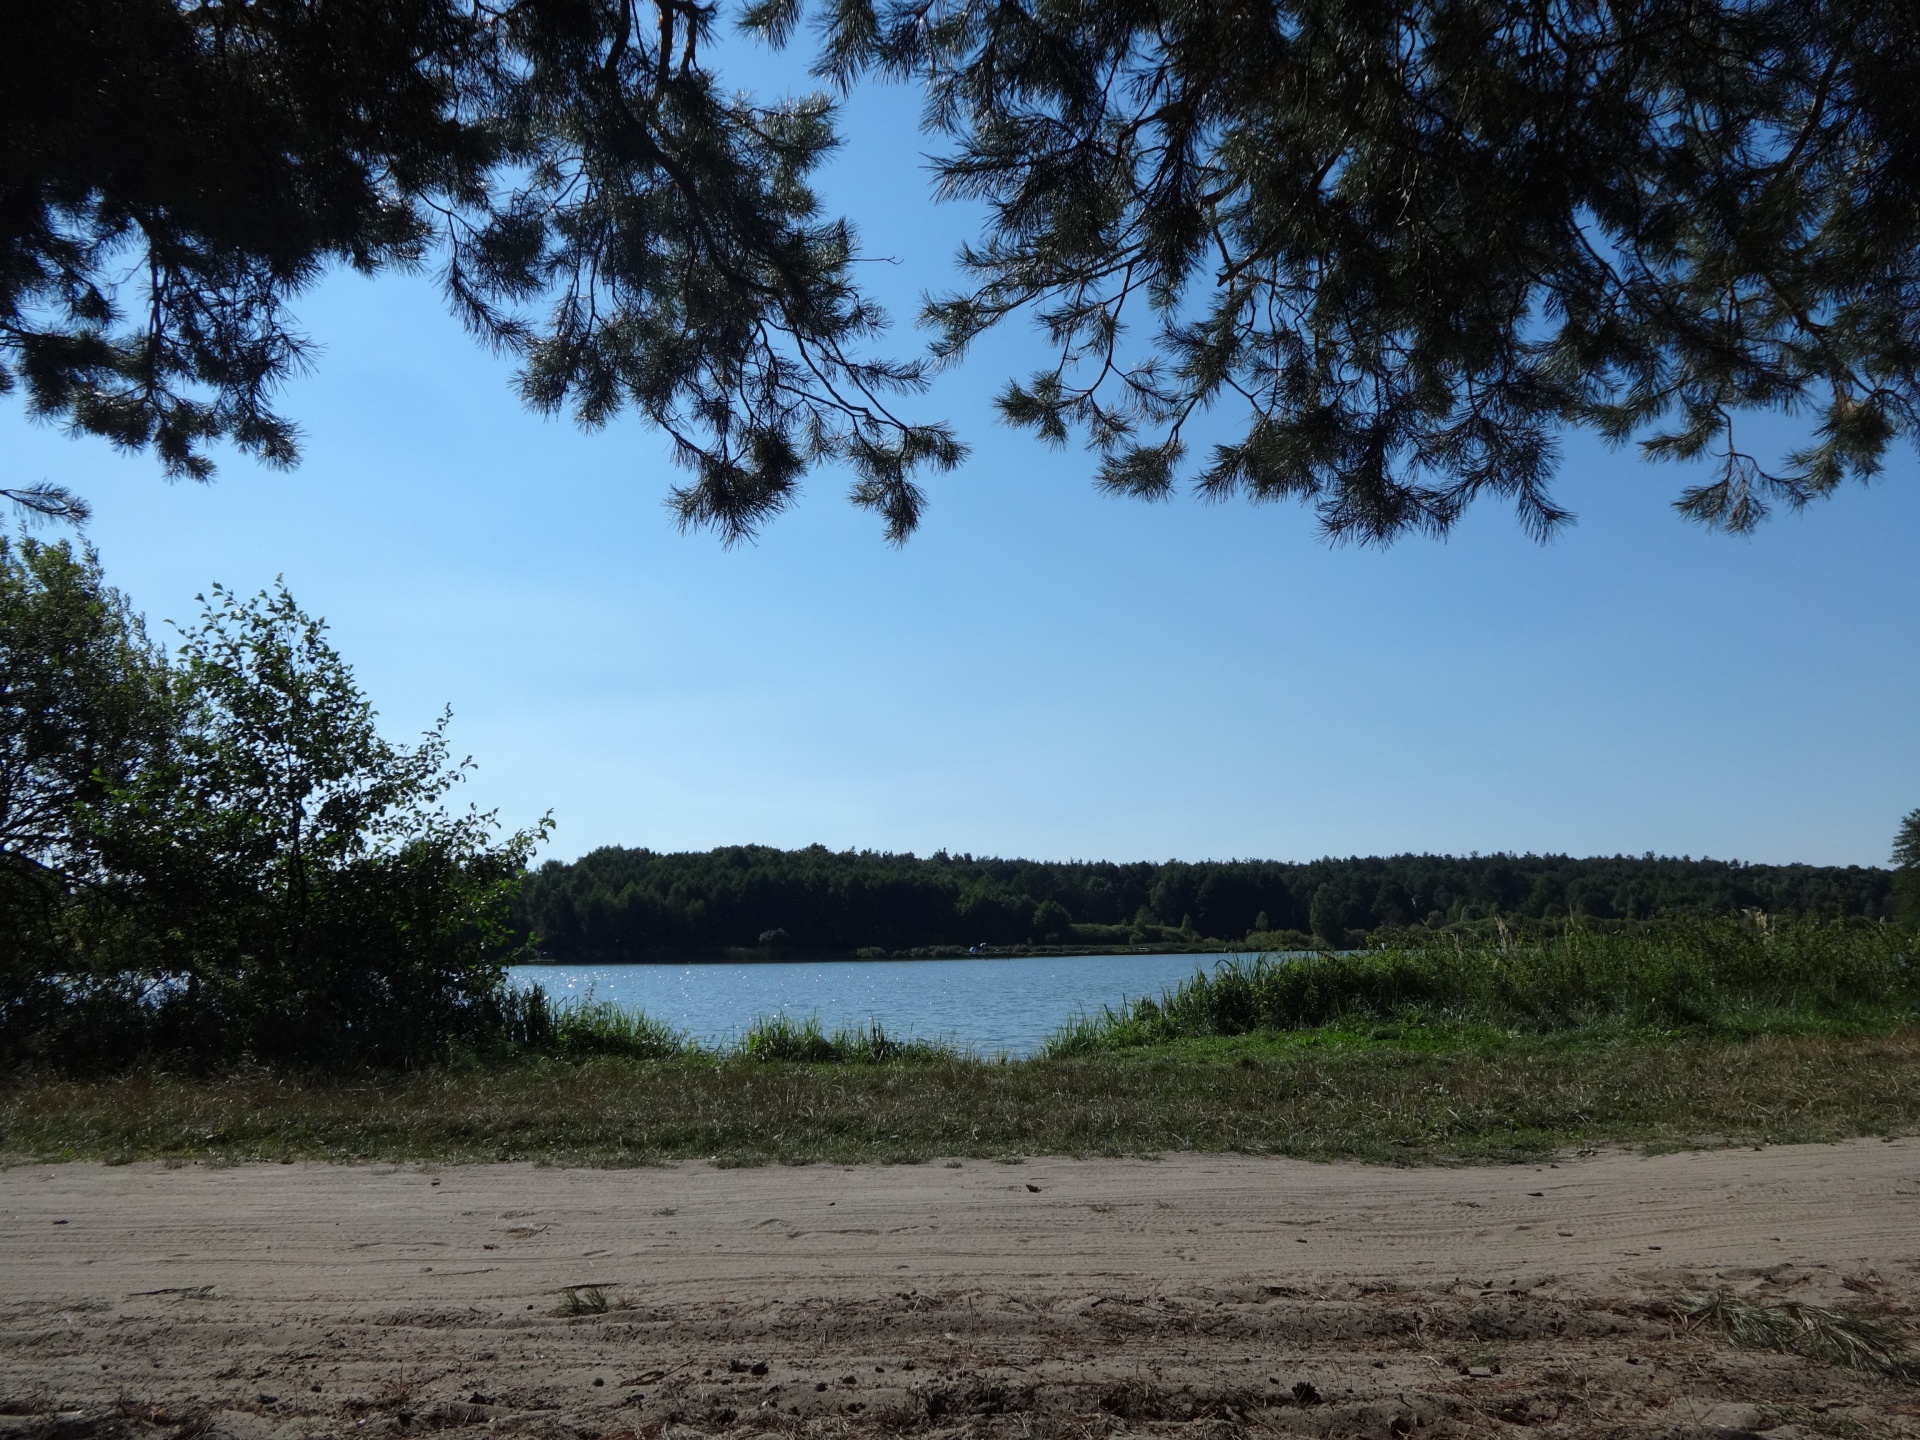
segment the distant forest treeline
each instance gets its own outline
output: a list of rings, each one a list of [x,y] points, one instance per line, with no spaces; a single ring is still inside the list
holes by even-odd
[[[521,917],[543,952],[556,958],[609,958],[786,945],[817,951],[902,951],[948,947],[1246,941],[1272,946],[1308,938],[1343,945],[1380,929],[1485,924],[1497,918],[1614,922],[1758,912],[1804,918],[1891,917],[1891,871],[1867,867],[1775,866],[1674,858],[1410,855],[1289,863],[1262,861],[1136,863],[1012,861],[939,852],[932,856],[739,846],[696,854],[609,847],[567,864],[551,860],[527,878],[519,901]]]

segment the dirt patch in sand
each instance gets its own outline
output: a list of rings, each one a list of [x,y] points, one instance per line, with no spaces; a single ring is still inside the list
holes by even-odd
[[[1228,1440],[1246,1436],[1920,1434],[1920,1386],[1785,1354],[1740,1349],[1673,1316],[1677,1296],[1711,1291],[1862,1312],[1905,1332],[1920,1275],[1920,1142],[1872,1142],[1644,1157],[1613,1153],[1526,1166],[1406,1169],[1226,1157],[750,1169],[548,1170],[522,1166],[395,1167],[18,1165],[0,1172],[0,1436],[337,1436],[482,1429],[535,1436],[847,1436],[875,1433],[1043,1440],[1142,1434]]]

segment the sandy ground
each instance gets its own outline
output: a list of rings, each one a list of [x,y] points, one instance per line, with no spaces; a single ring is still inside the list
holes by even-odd
[[[556,1170],[533,1168],[14,1166],[0,1171],[0,1436],[383,1436],[459,1427],[553,1436],[1001,1436],[1040,1440],[1144,1434],[1226,1440],[1271,1435],[1920,1435],[1920,1387],[1727,1344],[1665,1318],[1661,1303],[1701,1289],[1860,1308],[1906,1326],[1920,1282],[1920,1142],[1569,1158],[1556,1166],[1403,1169],[1222,1157],[843,1168]]]

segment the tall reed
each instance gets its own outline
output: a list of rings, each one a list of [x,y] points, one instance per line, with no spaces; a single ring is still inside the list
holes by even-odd
[[[901,1040],[887,1034],[879,1020],[825,1032],[816,1017],[795,1020],[783,1015],[757,1018],[735,1044],[715,1047],[704,1046],[664,1023],[604,999],[557,1001],[535,986],[508,992],[505,1003],[510,1051],[516,1054],[570,1060],[611,1057],[646,1060],[681,1058],[710,1061],[733,1060],[835,1064],[949,1061],[964,1058],[949,1045],[920,1040]]]
[[[830,1034],[823,1031],[816,1017],[797,1022],[783,1015],[758,1019],[732,1050],[732,1055],[753,1060],[843,1064],[940,1061],[961,1058],[952,1047],[929,1041],[895,1039],[887,1034],[878,1019],[870,1020],[866,1026],[840,1027]]]
[[[1225,962],[1162,995],[1081,1017],[1058,1032],[1047,1048],[1051,1056],[1154,1044],[1195,1037],[1293,1031],[1346,1023],[1473,1024],[1541,1034],[1607,1022],[1665,1028],[1769,1028],[1782,1022],[1908,1016],[1920,1011],[1920,982],[1913,935],[1881,924],[1807,923],[1774,926],[1748,921],[1676,922],[1623,935],[1574,930],[1553,938],[1471,941],[1442,937],[1373,950]]]
[[[689,1039],[669,1025],[608,1000],[555,1001],[538,985],[506,991],[502,997],[503,1029],[510,1052],[525,1055],[541,1055],[566,1060],[612,1057],[652,1060],[692,1055],[697,1049]]]

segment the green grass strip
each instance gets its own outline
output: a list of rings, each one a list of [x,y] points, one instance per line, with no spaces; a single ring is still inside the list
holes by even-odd
[[[1145,1155],[1192,1150],[1412,1162],[1523,1159],[1563,1149],[1612,1143],[1659,1147],[1829,1140],[1920,1131],[1920,1028],[1883,1033],[1771,1035],[1745,1041],[1686,1035],[1434,1044],[1424,1049],[1338,1032],[1188,1042],[1174,1048],[1001,1063],[949,1058],[913,1063],[816,1063],[746,1058],[601,1059],[311,1078],[266,1072],[203,1078],[149,1072],[87,1081],[28,1075],[0,1084],[0,1153],[27,1159],[534,1161],[561,1164],[631,1165],[700,1158],[734,1164],[927,1160],[942,1156]]]

